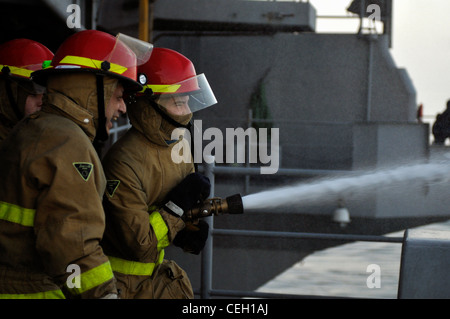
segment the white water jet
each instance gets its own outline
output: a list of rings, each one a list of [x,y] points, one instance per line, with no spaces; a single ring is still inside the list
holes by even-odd
[[[304,204],[323,203],[330,200],[336,200],[351,195],[366,193],[380,187],[392,186],[400,182],[408,182],[409,187],[417,183],[435,183],[448,181],[450,177],[450,163],[427,163],[425,164],[407,165],[389,169],[372,171],[357,175],[352,175],[330,178],[321,179],[310,182],[306,182],[295,185],[282,187],[253,194],[242,197],[244,209],[252,209],[273,208],[298,204]]]

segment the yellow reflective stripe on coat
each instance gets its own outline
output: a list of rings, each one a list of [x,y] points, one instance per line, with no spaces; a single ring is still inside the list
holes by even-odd
[[[162,263],[165,255],[164,250],[162,250],[159,255],[158,262],[156,263],[144,263],[135,261],[131,261],[116,257],[108,256],[109,260],[110,260],[111,266],[114,272],[116,272],[127,275],[134,275],[151,276],[156,266]]]
[[[12,66],[4,65],[0,64],[0,72],[3,67],[8,67],[10,70],[11,74],[25,77],[30,78],[31,74],[34,71],[23,68]]]
[[[144,86],[144,90],[143,90],[144,92],[146,88],[150,88],[153,92],[154,93],[176,93],[181,86],[180,84],[166,85],[155,85],[149,84]]]
[[[101,65],[103,61],[88,58],[75,56],[66,56],[58,63],[61,64],[68,64],[79,65],[97,69],[101,69]],[[127,69],[127,67],[119,65],[119,64],[110,63],[110,68],[108,71],[115,73],[120,74],[124,73]]]
[[[81,273],[80,278],[80,287],[68,288],[72,293],[77,294],[81,294],[110,280],[113,279],[113,274],[111,265],[109,261],[100,265],[85,272]]]
[[[55,290],[53,291],[48,291],[35,293],[21,294],[0,294],[0,299],[65,299],[65,297],[61,290]]]
[[[34,226],[35,210],[21,207],[16,205],[4,202],[0,202],[0,220],[4,220],[25,226],[32,227]]]
[[[158,241],[157,247],[158,251],[170,245],[170,242],[168,238],[168,228],[164,220],[161,215],[158,211],[153,211],[149,216],[150,225],[151,225]]]
[[[109,256],[108,257],[110,261],[113,271],[116,272],[127,275],[134,275],[151,276],[156,266],[162,263],[164,258],[165,253],[163,248],[167,247],[170,243],[168,239],[168,229],[166,224],[162,217],[158,211],[155,211],[149,215],[149,222],[152,227],[158,242],[157,246],[157,250],[159,254],[158,261],[157,263],[145,263],[134,261],[126,260],[121,258]],[[156,209],[156,206],[151,206],[149,211]]]
[[[112,267],[113,271],[118,272],[122,274],[129,275],[134,275],[151,276],[153,273],[155,267],[155,263],[143,263],[135,261],[131,261],[115,257],[108,256]]]

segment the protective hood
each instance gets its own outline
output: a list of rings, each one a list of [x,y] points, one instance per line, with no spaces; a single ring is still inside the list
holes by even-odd
[[[65,74],[50,76],[47,83],[47,93],[44,97],[42,111],[46,112],[59,114],[72,120],[80,126],[92,141],[95,137],[98,126],[97,89],[95,75],[90,73],[74,73],[70,74]],[[109,102],[118,83],[118,80],[106,76],[104,79],[104,94],[105,108]]]
[[[3,140],[6,136],[20,119],[17,115],[17,111],[13,109],[13,107],[10,102],[5,87],[5,79],[0,78],[0,140]],[[20,114],[23,114],[28,93],[15,81],[11,81],[11,88],[14,101],[16,101],[17,106],[19,109]]]
[[[178,128],[163,118],[151,105],[148,97],[141,96],[136,98],[136,102],[126,109],[128,110],[127,114],[133,127],[139,131],[148,139],[153,143],[163,146],[167,146],[174,142],[171,137],[173,131]],[[187,115],[181,116],[168,115],[177,122],[183,125],[187,125],[192,117],[192,113]],[[165,108],[160,107],[161,110],[167,114],[164,109]]]

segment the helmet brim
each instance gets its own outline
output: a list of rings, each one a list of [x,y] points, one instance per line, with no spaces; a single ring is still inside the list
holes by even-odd
[[[123,85],[124,89],[127,93],[132,93],[141,91],[144,87],[139,83],[129,78],[109,71],[105,71],[96,69],[84,68],[62,68],[58,69],[50,68],[36,71],[31,74],[31,79],[36,83],[42,86],[46,87],[48,78],[52,76],[59,75],[79,73],[91,73],[96,75],[98,74],[106,76],[117,79]]]
[[[199,111],[209,107],[217,103],[217,100],[204,74],[203,73],[175,84],[167,85],[159,85],[160,91],[154,91],[155,85],[145,85],[144,87],[151,89],[155,97],[162,98],[173,98],[185,96],[189,96],[188,106],[189,104],[190,114]]]

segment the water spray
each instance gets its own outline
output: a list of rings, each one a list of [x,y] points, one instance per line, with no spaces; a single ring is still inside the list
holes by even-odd
[[[350,221],[348,211],[343,205],[343,198],[369,192],[380,187],[392,186],[400,182],[407,182],[410,187],[414,182],[427,183],[441,183],[450,181],[450,166],[448,162],[411,165],[406,165],[390,169],[378,170],[338,177],[321,179],[311,182],[277,188],[247,195],[243,197],[239,194],[232,195],[224,199],[217,197],[208,199],[196,207],[186,212],[183,218],[187,221],[194,221],[204,217],[231,214],[243,214],[244,210],[261,209],[267,209],[285,206],[300,205],[306,205],[314,203],[323,203],[332,200],[336,200],[340,203],[334,215],[334,220],[344,225]]]
[[[284,206],[305,205],[317,203],[322,204],[327,201],[335,201],[342,200],[347,197],[355,196],[359,194],[366,194],[380,187],[394,186],[398,183],[409,182],[402,187],[409,187],[417,183],[442,183],[450,181],[450,165],[448,161],[440,163],[431,163],[412,165],[405,165],[389,169],[384,169],[351,174],[345,176],[324,178],[306,183],[302,183],[295,185],[285,186],[252,194],[247,195],[242,198],[244,210],[253,209],[270,209]]]

